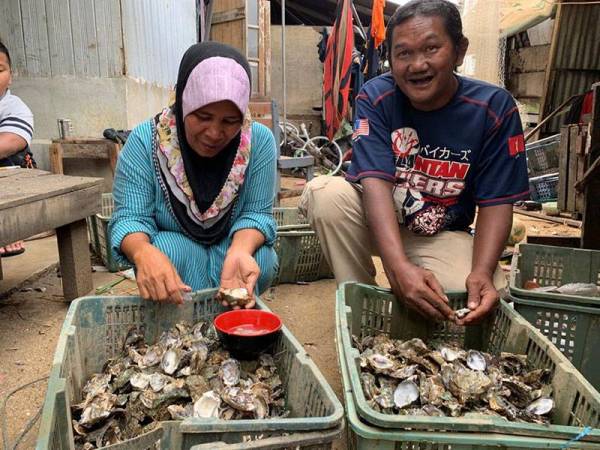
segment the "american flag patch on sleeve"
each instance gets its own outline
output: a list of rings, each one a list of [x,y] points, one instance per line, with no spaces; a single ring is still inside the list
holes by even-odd
[[[354,140],[361,136],[368,136],[369,134],[369,124],[368,119],[357,119],[355,122],[354,127],[354,131],[352,137],[353,141]]]

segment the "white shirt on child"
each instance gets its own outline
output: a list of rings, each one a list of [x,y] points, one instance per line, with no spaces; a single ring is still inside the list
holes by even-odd
[[[13,133],[25,139],[29,146],[31,143],[33,132],[33,115],[31,111],[23,101],[18,97],[10,93],[10,90],[7,90],[4,95],[0,97],[0,133],[6,132]]]

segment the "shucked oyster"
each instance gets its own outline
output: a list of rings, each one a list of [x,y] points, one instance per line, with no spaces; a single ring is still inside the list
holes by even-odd
[[[224,301],[231,307],[238,306],[243,307],[252,302],[253,298],[248,292],[246,288],[236,288],[226,289],[220,288],[217,294],[217,300]]]

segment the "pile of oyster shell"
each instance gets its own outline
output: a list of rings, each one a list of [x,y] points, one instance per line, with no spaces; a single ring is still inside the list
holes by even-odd
[[[429,347],[419,338],[404,341],[392,339],[382,334],[359,340],[353,335],[354,344],[360,352],[361,381],[365,397],[372,408],[382,413],[406,415],[463,417],[500,416],[512,421],[543,423],[549,423],[548,415],[555,406],[551,396],[550,371],[543,369],[532,369],[528,366],[527,355],[504,353],[496,356],[474,350],[465,350],[456,345],[432,341]]]
[[[83,388],[83,401],[71,407],[75,440],[78,448],[88,450],[121,442],[152,430],[158,422],[166,420],[181,420],[186,418],[259,419],[288,416],[289,411],[285,409],[284,391],[273,356],[265,352],[252,361],[239,361],[230,357],[229,353],[220,346],[216,330],[211,322],[200,322],[192,326],[182,323],[163,333],[155,345],[147,345],[142,334],[135,328],[130,330],[125,340],[122,355],[106,362],[102,373],[93,375]]]

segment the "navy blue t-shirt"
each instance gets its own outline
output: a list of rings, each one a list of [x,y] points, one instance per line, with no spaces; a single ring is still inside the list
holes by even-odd
[[[459,86],[456,93],[447,105],[435,111],[420,111],[414,108],[395,83],[390,72],[371,80],[364,85],[356,100],[356,122],[354,127],[352,160],[346,180],[357,183],[367,177],[381,178],[395,183],[394,196],[400,219],[417,233],[432,234],[441,230],[466,230],[474,220],[476,204],[480,207],[511,203],[528,198],[529,193],[524,138],[518,110],[510,94],[499,87],[480,81],[458,76]]]

